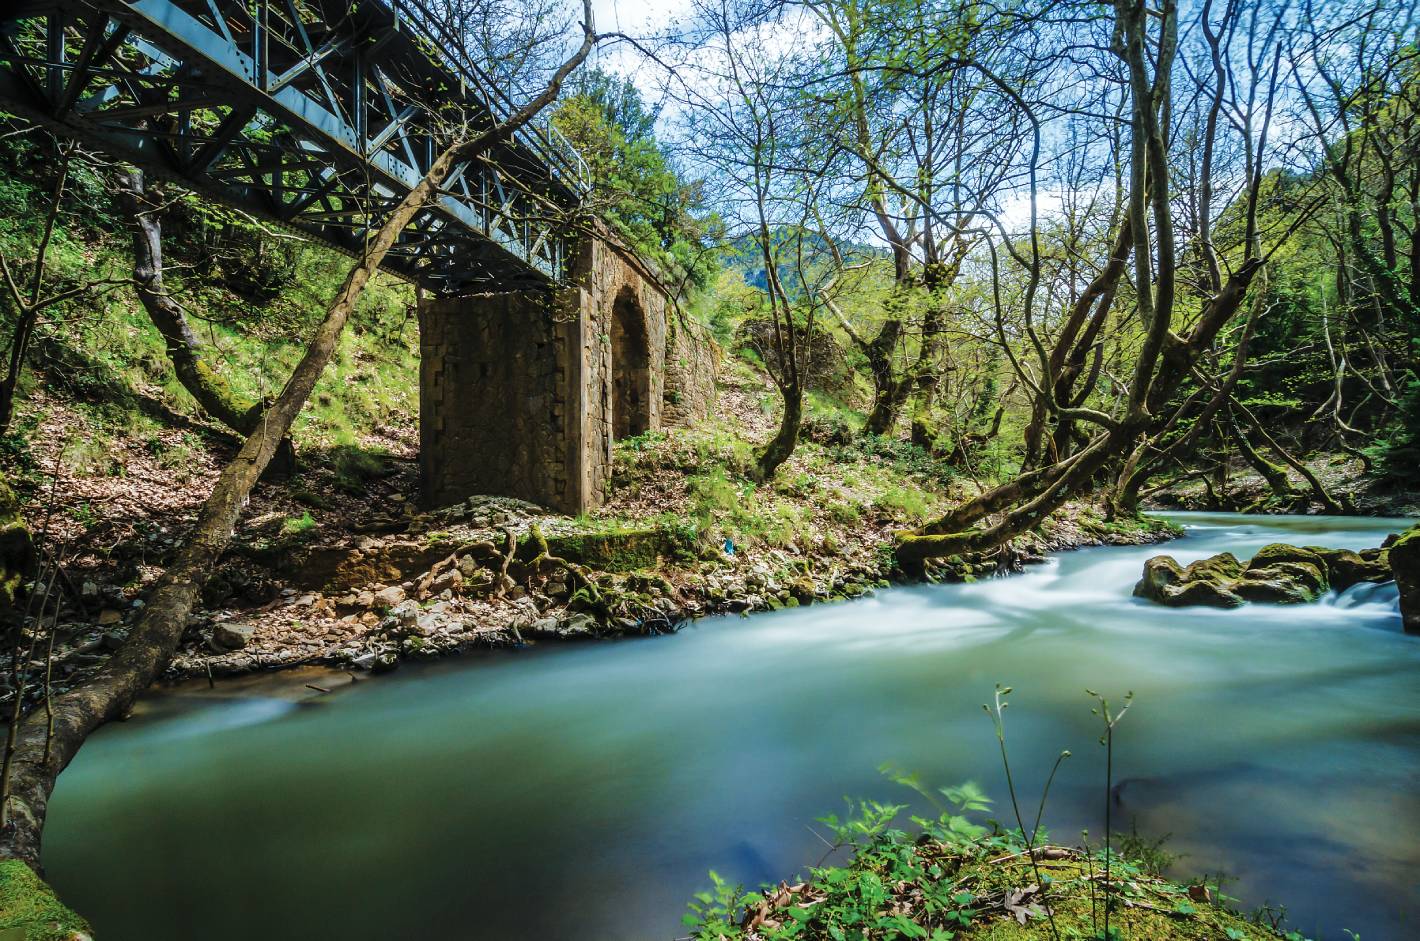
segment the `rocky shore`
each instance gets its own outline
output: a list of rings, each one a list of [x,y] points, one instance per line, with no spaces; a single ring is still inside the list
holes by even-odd
[[[690,619],[721,613],[748,613],[857,597],[891,584],[901,576],[878,546],[847,531],[826,542],[837,549],[707,547],[690,532],[670,525],[588,528],[507,498],[477,498],[437,513],[410,516],[391,533],[356,535],[335,544],[309,546],[293,552],[281,563],[291,582],[274,601],[253,610],[211,608],[193,622],[167,677],[225,676],[310,664],[384,673],[407,659],[430,659],[475,649],[673,632]],[[1154,521],[1105,522],[1089,507],[1071,506],[1033,534],[988,557],[952,558],[929,568],[929,581],[966,581],[1006,574],[1043,559],[1044,553],[1100,544],[1141,544],[1171,537],[1170,527]]]
[[[470,650],[532,643],[673,632],[687,620],[719,613],[749,613],[858,597],[895,581],[890,556],[863,539],[828,540],[837,551],[802,552],[793,547],[741,551],[732,545],[708,550],[691,535],[668,527],[581,529],[567,518],[549,517],[530,505],[504,498],[478,498],[436,514],[412,515],[393,532],[357,536],[337,545],[312,546],[284,561],[292,582],[274,601],[253,610],[211,608],[193,622],[167,677],[225,676],[311,664],[371,671],[389,671],[405,659],[433,659]],[[1091,545],[1133,545],[1169,538],[1173,531],[1154,521],[1108,524],[1084,507],[1071,507],[1034,534],[987,558],[953,558],[929,569],[929,580],[972,580],[1011,573],[1051,552]],[[397,521],[385,519],[377,527],[394,528]]]

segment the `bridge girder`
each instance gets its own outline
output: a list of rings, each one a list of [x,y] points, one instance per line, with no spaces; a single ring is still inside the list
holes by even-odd
[[[429,10],[405,0],[45,0],[23,0],[0,15],[0,106],[189,188],[356,255],[381,217],[423,177],[452,121],[475,133],[506,116],[512,107],[486,73],[457,53],[457,45]],[[527,128],[485,155],[454,168],[439,197],[405,229],[383,266],[439,294],[539,286],[564,278],[567,260],[563,217],[586,191],[585,164],[546,124]]]

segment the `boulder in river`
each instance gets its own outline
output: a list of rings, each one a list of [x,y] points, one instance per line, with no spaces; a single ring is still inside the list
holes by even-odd
[[[1388,560],[1399,591],[1401,612],[1405,631],[1409,633],[1420,633],[1420,524],[1407,530],[1389,546]]]
[[[1317,565],[1300,561],[1281,561],[1257,567],[1249,566],[1242,578],[1233,583],[1232,590],[1246,601],[1273,603],[1306,603],[1316,600],[1328,589],[1327,577]]]
[[[1196,561],[1184,567],[1168,555],[1155,556],[1146,561],[1143,578],[1135,585],[1134,594],[1169,606],[1183,606],[1202,605],[1226,608],[1236,607],[1243,601],[1230,587],[1242,573],[1242,564],[1230,553],[1225,552],[1205,559]]]
[[[1143,576],[1134,589],[1134,594],[1170,606],[1207,605],[1217,607],[1234,607],[1245,601],[1288,604],[1313,602],[1331,589],[1343,590],[1361,582],[1381,582],[1392,578],[1387,549],[1379,548],[1360,551],[1273,543],[1260,548],[1245,566],[1230,553],[1222,553],[1182,567],[1170,556],[1156,556],[1146,561]],[[1416,630],[1420,630],[1420,595],[1415,599]],[[1420,565],[1416,568],[1416,584],[1420,591]],[[1420,557],[1420,539],[1416,542],[1416,554]]]
[[[1306,548],[1318,554],[1324,562],[1331,588],[1341,591],[1363,582],[1379,583],[1389,581],[1394,577],[1388,559],[1388,550],[1383,548],[1364,549],[1359,552],[1343,549],[1332,549],[1310,546]]]

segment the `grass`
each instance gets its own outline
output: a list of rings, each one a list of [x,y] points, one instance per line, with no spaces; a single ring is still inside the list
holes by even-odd
[[[250,402],[275,396],[302,353],[309,334],[346,273],[349,260],[323,247],[276,236],[219,210],[182,199],[165,215],[169,291],[186,307],[191,325],[234,393]],[[41,385],[72,401],[84,423],[83,435],[70,442],[63,457],[78,475],[107,477],[117,472],[108,451],[117,438],[155,442],[174,425],[172,417],[202,420],[199,408],[174,377],[163,340],[129,287],[78,299],[53,310],[37,333],[31,364],[21,382],[21,425],[44,420],[44,406],[33,397]],[[379,457],[351,460],[347,450],[368,447],[371,435],[412,429],[418,412],[418,341],[410,287],[381,273],[364,292],[338,351],[292,431],[302,453],[332,454],[342,484],[359,487]],[[127,226],[100,174],[83,168],[63,213],[48,257],[55,286],[100,276],[124,279],[132,270]],[[10,258],[32,258],[45,199],[46,165],[18,143],[3,142],[0,149],[0,245]],[[203,442],[195,433],[172,445],[150,444],[162,464],[181,474]],[[226,247],[244,245],[251,257],[218,258],[204,254],[195,236],[216,226]],[[249,268],[280,257],[254,295]],[[2,310],[0,328],[8,334],[12,312]]]
[[[0,861],[0,938],[13,938],[17,941],[76,941],[93,933],[85,920],[65,906],[50,887],[21,861],[9,859]]]
[[[290,537],[299,537],[310,533],[316,528],[317,524],[310,512],[306,511],[299,517],[290,517],[283,521],[281,531],[283,536]]]
[[[792,457],[769,482],[757,485],[747,477],[759,444],[732,417],[714,416],[672,434],[652,433],[616,443],[613,494],[635,500],[643,486],[677,473],[685,483],[679,515],[699,531],[704,547],[720,547],[729,539],[735,546],[812,549],[830,539],[833,546],[839,545],[844,530],[920,524],[942,510],[944,484],[954,473],[911,444],[864,438],[857,430],[863,419],[858,413],[816,394],[809,405],[812,420]],[[741,381],[749,382],[745,364],[731,359],[726,368]]]

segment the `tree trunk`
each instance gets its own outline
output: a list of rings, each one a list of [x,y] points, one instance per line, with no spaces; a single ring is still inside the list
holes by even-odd
[[[802,391],[795,382],[782,387],[784,405],[778,430],[757,458],[750,477],[757,483],[763,483],[771,478],[777,470],[792,454],[796,446],[802,422]]]
[[[1230,433],[1240,452],[1248,464],[1258,471],[1274,494],[1281,499],[1289,500],[1296,495],[1286,473],[1286,468],[1273,463],[1260,454],[1248,439],[1243,429],[1239,427],[1235,416],[1230,412],[1227,423]]]
[[[241,400],[204,355],[201,342],[192,330],[182,307],[166,289],[163,272],[162,228],[157,206],[149,199],[142,170],[132,169],[120,175],[119,197],[132,223],[135,292],[165,342],[166,351],[178,380],[208,414],[235,432],[248,436],[254,431],[261,416],[262,403]]]
[[[893,357],[901,336],[903,325],[901,319],[891,318],[883,323],[876,337],[861,348],[867,360],[874,385],[874,402],[866,423],[866,430],[871,434],[879,436],[890,434],[895,426],[908,393],[907,383],[895,373]]]
[[[936,445],[937,431],[931,420],[931,410],[935,400],[936,376],[919,383],[919,392],[915,399],[911,423],[911,440],[913,444],[929,452],[933,451]]]

